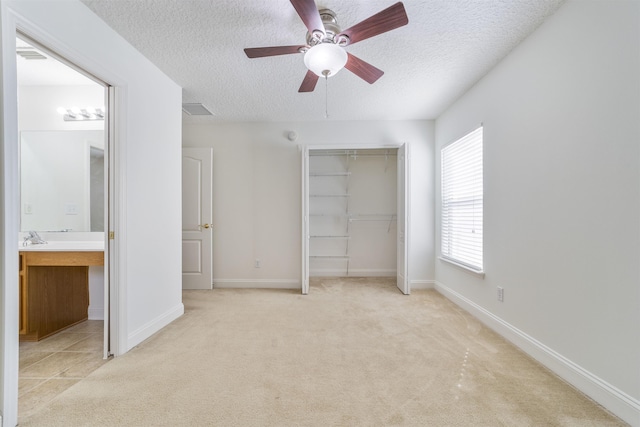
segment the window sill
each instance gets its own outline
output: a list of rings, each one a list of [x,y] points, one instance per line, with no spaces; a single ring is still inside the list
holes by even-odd
[[[450,259],[442,257],[439,257],[439,261],[440,260],[449,264],[467,273],[479,278],[484,279],[485,275],[484,271],[480,271],[474,270],[462,264],[456,262]]]

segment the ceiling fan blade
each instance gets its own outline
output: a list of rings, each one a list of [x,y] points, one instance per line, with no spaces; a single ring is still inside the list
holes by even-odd
[[[296,45],[294,46],[281,46],[271,47],[249,48],[245,48],[244,50],[246,54],[249,58],[254,58],[265,57],[290,54],[300,53],[300,49],[307,47],[304,45]]]
[[[345,68],[358,76],[367,82],[371,84],[375,83],[384,73],[383,71],[373,66],[349,53],[348,54],[348,59]]]
[[[293,6],[309,31],[309,34],[313,34],[318,31],[325,33],[325,28],[314,0],[290,0]]]
[[[399,2],[386,9],[366,19],[342,32],[338,37],[345,34],[349,39],[348,44],[353,44],[400,27],[408,24],[408,18],[404,6],[402,2]]]
[[[298,92],[313,92],[317,83],[319,76],[312,72],[313,71],[308,70],[306,75],[300,87]]]

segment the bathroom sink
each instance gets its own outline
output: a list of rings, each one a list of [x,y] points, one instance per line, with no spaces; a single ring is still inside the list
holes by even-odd
[[[29,244],[25,247],[21,241],[18,245],[20,251],[54,251],[58,252],[63,251],[104,251],[104,241],[49,241],[45,244]]]

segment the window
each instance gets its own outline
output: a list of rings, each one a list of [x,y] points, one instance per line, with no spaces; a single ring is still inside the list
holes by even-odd
[[[441,223],[441,254],[444,259],[461,265],[477,272],[483,272],[483,128],[481,127],[462,138],[444,147],[441,151],[442,216]]]

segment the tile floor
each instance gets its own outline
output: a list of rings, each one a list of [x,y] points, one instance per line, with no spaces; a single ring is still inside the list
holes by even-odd
[[[106,362],[103,358],[103,320],[89,320],[38,342],[20,342],[19,359],[19,417],[27,416],[88,375]]]

